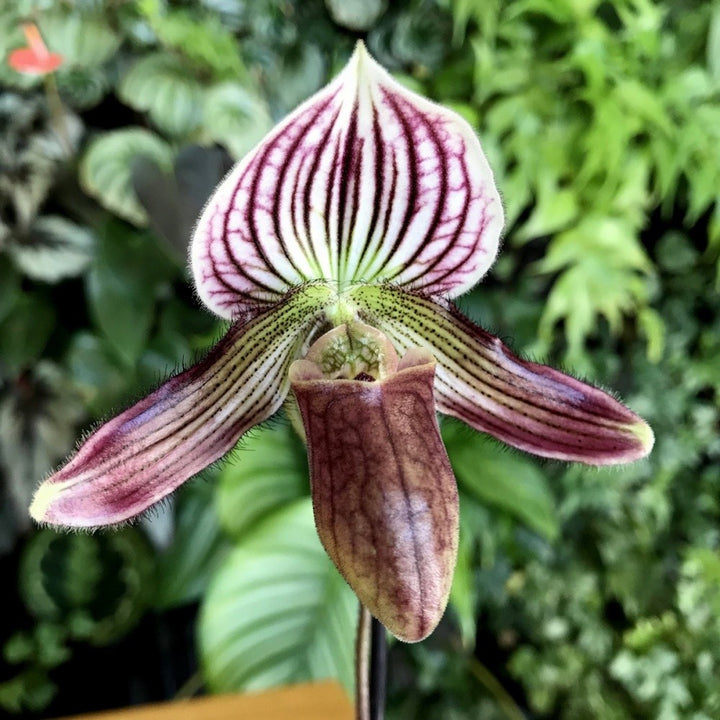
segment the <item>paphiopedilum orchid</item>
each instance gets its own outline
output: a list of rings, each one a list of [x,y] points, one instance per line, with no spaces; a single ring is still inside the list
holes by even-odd
[[[648,454],[654,438],[647,424],[610,395],[553,369],[517,358],[503,343],[460,314],[450,300],[473,287],[490,268],[498,251],[504,211],[488,163],[470,126],[457,115],[403,88],[359,46],[338,77],[297,109],[230,172],[207,204],[195,231],[190,254],[198,295],[209,308],[231,322],[227,335],[198,363],[89,435],[72,459],[39,487],[30,511],[39,522],[87,528],[121,522],[136,516],[232,448],[243,433],[276,413],[290,395],[301,418],[308,449],[313,503],[318,534],[330,557],[366,607],[398,638],[416,642],[434,630],[446,607],[457,552],[458,497],[454,476],[439,433],[436,411],[452,416],[519,449],[545,457],[602,465],[634,460]]]

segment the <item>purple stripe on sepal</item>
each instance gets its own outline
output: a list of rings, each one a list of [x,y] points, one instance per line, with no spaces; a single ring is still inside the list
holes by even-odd
[[[312,331],[329,293],[320,286],[311,286],[290,294],[279,304],[244,324],[236,323],[200,363],[172,378],[147,397],[100,427],[87,438],[67,464],[44,482],[37,491],[30,512],[38,522],[74,527],[92,527],[122,522],[134,517],[167,495],[192,476],[229,451],[245,431],[266,419],[279,409],[289,390],[288,369]]]
[[[359,288],[353,292],[353,298],[359,302],[363,319],[387,334],[401,351],[409,347],[424,346],[432,352],[438,363],[435,383],[437,408],[440,412],[457,417],[476,429],[487,433],[515,447],[540,456],[597,465],[615,464],[636,460],[648,454],[653,444],[653,431],[641,418],[608,393],[552,368],[518,358],[501,341],[467,319],[451,305],[399,291],[391,287]]]
[[[311,279],[334,281],[342,288],[352,283],[386,281],[432,294],[455,296],[474,286],[495,260],[503,221],[502,207],[487,161],[470,126],[456,114],[403,88],[368,55],[361,43],[341,75],[296,110],[231,171],[211,199],[198,224],[192,244],[191,260],[199,295],[212,310],[225,317],[233,317],[248,302],[274,302],[287,288]]]

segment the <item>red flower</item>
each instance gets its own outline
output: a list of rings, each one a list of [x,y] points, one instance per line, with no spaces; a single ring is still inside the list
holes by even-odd
[[[37,75],[43,75],[53,72],[63,63],[63,55],[49,52],[41,36],[38,27],[33,23],[23,24],[23,29],[28,43],[28,47],[16,49],[9,55],[9,63],[12,68],[21,73]]]

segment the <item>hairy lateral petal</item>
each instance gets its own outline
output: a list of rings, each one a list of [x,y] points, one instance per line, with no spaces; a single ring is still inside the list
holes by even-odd
[[[231,318],[246,301],[272,302],[289,287],[310,279],[336,280],[341,288],[348,283],[386,280],[427,293],[455,296],[469,289],[483,276],[496,258],[503,221],[502,206],[487,161],[471,128],[460,116],[403,88],[371,58],[360,42],[347,66],[335,80],[299,107],[230,172],[209,202],[197,226],[191,249],[192,266],[200,297],[215,313]]]
[[[183,482],[230,450],[245,431],[275,413],[285,399],[289,388],[288,369],[314,325],[328,294],[327,288],[312,286],[292,294],[284,301],[245,324],[235,324],[202,362],[172,378],[147,397],[100,427],[85,440],[74,457],[39,487],[29,512],[39,522],[72,527],[92,527],[125,521],[135,516],[171,492]]]
[[[326,551],[366,607],[398,638],[411,643],[423,639],[437,626],[446,607],[456,560],[458,536],[458,497],[455,479],[437,426],[433,394],[434,361],[427,351],[413,350],[400,363],[399,372],[379,381],[325,379],[310,361],[300,360],[291,367],[292,388],[299,406],[308,444],[314,514],[319,535]]]
[[[435,386],[437,409],[524,451],[546,457],[597,465],[617,464],[638,459],[647,455],[652,448],[654,437],[651,429],[641,418],[607,393],[552,368],[518,358],[498,339],[474,324],[451,306],[388,287],[356,288],[351,296],[358,304],[362,318],[387,334],[399,349],[420,345],[429,348],[438,362]]]

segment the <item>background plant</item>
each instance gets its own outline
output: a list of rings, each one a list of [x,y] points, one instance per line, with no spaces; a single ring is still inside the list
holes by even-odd
[[[509,216],[504,250],[491,278],[460,303],[476,320],[507,337],[516,349],[566,366],[618,390],[655,428],[658,445],[649,460],[618,470],[571,468],[510,452],[449,422],[442,428],[461,489],[461,552],[450,609],[439,631],[420,646],[392,646],[390,712],[393,717],[714,718],[720,714],[716,679],[720,670],[720,462],[720,265],[720,6],[713,2],[630,0],[468,0],[195,2],[84,0],[22,1],[0,9],[0,55],[24,44],[21,22],[36,21],[49,48],[65,58],[55,77],[67,115],[70,154],[54,130],[40,78],[26,77],[0,62],[0,472],[2,479],[2,571],[17,590],[2,636],[5,659],[0,704],[8,711],[52,715],[95,708],[70,704],[72,677],[81,677],[94,653],[129,652],[139,633],[177,616],[196,630],[201,684],[209,690],[247,689],[331,674],[349,686],[355,604],[317,544],[311,520],[304,454],[282,419],[242,440],[243,451],[195,482],[155,516],[117,534],[65,537],[29,527],[23,508],[36,482],[72,448],[74,436],[206,348],[221,329],[197,307],[185,271],[185,248],[192,223],[210,190],[230,166],[277,120],[326,81],[362,36],[375,56],[409,85],[462,113],[476,127],[495,170]],[[177,689],[167,685],[116,702],[159,698]],[[193,672],[193,662],[177,670],[183,681]]]

